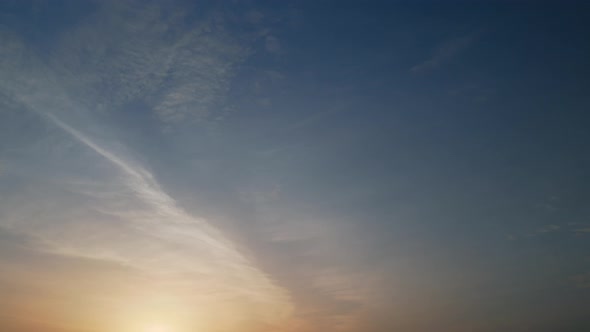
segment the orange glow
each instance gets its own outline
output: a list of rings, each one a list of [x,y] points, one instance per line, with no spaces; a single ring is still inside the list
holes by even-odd
[[[171,327],[166,325],[160,324],[154,324],[156,325],[151,325],[146,327],[143,332],[175,332]]]

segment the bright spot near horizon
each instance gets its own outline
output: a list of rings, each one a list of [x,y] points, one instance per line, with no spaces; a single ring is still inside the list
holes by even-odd
[[[143,331],[141,332],[175,332],[169,326],[161,325],[152,325],[150,326],[149,326]]]

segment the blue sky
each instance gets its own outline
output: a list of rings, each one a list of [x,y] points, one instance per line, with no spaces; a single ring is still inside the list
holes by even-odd
[[[14,331],[172,332],[207,331],[471,331],[580,331],[589,328],[590,274],[589,143],[590,72],[587,5],[581,2],[435,1],[401,2],[373,1],[274,2],[244,1],[7,1],[0,4],[0,310],[0,329]]]

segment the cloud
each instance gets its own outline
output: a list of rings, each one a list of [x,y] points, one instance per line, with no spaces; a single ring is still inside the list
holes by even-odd
[[[476,40],[478,34],[472,33],[465,36],[453,38],[445,41],[435,49],[430,58],[412,67],[410,71],[414,73],[421,73],[437,69],[442,65],[450,61],[461,54],[465,50]]]
[[[536,230],[535,233],[539,234],[555,232],[560,230],[562,228],[558,225],[550,224],[551,225],[546,225]]]
[[[214,108],[223,101],[234,73],[234,67],[249,54],[247,46],[235,33],[229,33],[214,12],[198,22],[189,23],[188,10],[173,7],[164,9],[155,5],[145,5],[141,2],[130,1],[120,3],[108,2],[102,5],[99,11],[80,25],[65,34],[52,56],[53,69],[64,79],[69,92],[82,96],[82,100],[102,112],[114,112],[130,103],[139,101],[167,127],[182,122],[193,122],[206,120],[215,112]]]
[[[101,316],[105,313],[99,309],[107,300],[118,301],[131,291],[137,285],[144,282],[145,278],[139,270],[110,260],[66,256],[47,252],[47,244],[37,238],[21,233],[12,231],[4,227],[0,227],[0,291],[3,295],[0,301],[0,326],[6,329],[5,320],[8,316],[16,326],[35,325],[37,329],[56,331],[74,330],[76,318],[71,314],[86,315],[94,306],[94,314]],[[80,301],[74,294],[84,294],[84,301]],[[50,312],[60,317],[47,317]],[[56,310],[56,305],[64,310]]]
[[[590,233],[590,228],[584,227],[588,224],[577,222],[571,222],[564,225],[553,225],[555,224],[546,225],[537,229],[533,232],[527,235],[530,236],[534,236],[562,231],[566,231],[568,234],[583,235],[586,233]]]
[[[0,29],[7,41],[0,46],[0,90],[3,104],[13,99],[14,113],[2,112],[2,122],[13,123],[16,117],[35,129],[24,133],[11,130],[12,139],[30,136],[18,153],[23,157],[15,162],[10,171],[18,175],[14,180],[18,189],[0,193],[3,197],[2,206],[12,205],[0,220],[3,227],[41,241],[43,254],[65,260],[99,261],[127,267],[151,280],[145,288],[162,293],[170,292],[180,300],[179,308],[199,308],[211,314],[201,319],[214,321],[230,330],[229,324],[274,325],[288,317],[293,305],[286,290],[280,287],[233,241],[210,220],[187,212],[162,187],[152,172],[130,154],[125,142],[118,141],[105,119],[114,119],[128,111],[130,103],[141,101],[145,107],[142,112],[150,113],[165,127],[184,121],[195,121],[215,111],[230,83],[233,73],[232,66],[247,55],[246,48],[234,39],[214,17],[198,22],[192,29],[176,25],[185,14],[180,10],[165,11],[157,6],[146,6],[127,2],[123,4],[109,3],[86,21],[68,31],[48,58],[38,54],[15,34]],[[125,299],[131,307],[143,305],[132,295]],[[64,278],[77,278],[70,269],[64,268]]]
[[[164,192],[151,174],[140,166],[127,161],[113,153],[51,114],[47,114],[49,119],[82,144],[91,149],[117,167],[126,186],[131,192],[130,198],[139,200],[145,206],[140,210],[119,210],[101,211],[131,224],[132,228],[166,245],[165,246],[151,245],[152,249],[140,250],[119,244],[110,244],[109,248],[116,248],[113,253],[118,260],[148,271],[156,270],[173,273],[185,272],[189,274],[195,273],[201,276],[200,283],[208,284],[207,288],[218,296],[222,293],[235,298],[242,296],[261,308],[257,314],[269,320],[285,318],[290,306],[286,294],[255,266],[217,229],[212,226],[204,219],[191,216],[178,206],[174,199]],[[64,255],[72,255],[78,257],[102,257],[97,247],[74,243],[71,247],[57,248],[54,252]],[[165,248],[171,244],[179,249],[172,252]],[[108,242],[108,237],[100,240]],[[139,246],[141,242],[134,244]]]
[[[570,223],[560,225],[556,224],[548,224],[538,228],[531,232],[525,235],[529,237],[539,236],[547,234],[561,232],[568,235],[583,235],[586,233],[590,232],[590,228],[585,227],[588,223],[572,222],[568,222]]]

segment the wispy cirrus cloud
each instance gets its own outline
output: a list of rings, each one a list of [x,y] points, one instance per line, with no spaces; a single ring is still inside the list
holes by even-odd
[[[213,114],[213,108],[222,101],[234,72],[234,66],[243,60],[249,53],[247,45],[237,35],[226,30],[222,16],[214,12],[196,23],[186,23],[189,19],[186,9],[172,7],[165,10],[156,5],[146,5],[140,2],[129,1],[120,3],[105,3],[98,12],[90,17],[82,24],[66,34],[52,56],[53,68],[63,77],[70,78],[66,82],[68,90],[82,95],[84,100],[91,103],[101,112],[112,112],[125,104],[139,102],[167,126],[183,121],[191,122],[219,117],[221,114]]]
[[[289,306],[284,293],[278,288],[245,257],[240,252],[221,232],[210,225],[204,219],[191,216],[178,206],[174,200],[162,190],[152,175],[146,170],[125,160],[102,147],[80,132],[49,113],[48,118],[78,141],[94,151],[115,165],[122,173],[122,178],[135,197],[146,204],[147,211],[137,211],[134,217],[125,213],[119,217],[131,223],[143,232],[167,242],[185,247],[184,252],[175,252],[176,257],[184,259],[178,260],[179,264],[187,263],[191,256],[195,254],[202,257],[204,263],[209,265],[208,272],[212,278],[222,278],[228,284],[219,285],[212,289],[229,287],[233,297],[237,294],[243,294],[251,298],[256,302],[261,301],[273,306],[280,305],[285,310]],[[183,266],[175,266],[171,264],[168,268],[172,269],[176,268],[191,271],[191,265]],[[204,273],[203,267],[199,267],[195,272]]]
[[[167,291],[178,292],[178,286],[190,293],[206,291],[194,297],[190,297],[186,300],[201,305],[205,303],[220,310],[228,305],[235,306],[234,315],[244,314],[244,308],[248,308],[247,320],[271,323],[286,319],[291,309],[291,305],[288,294],[246,257],[236,245],[206,219],[190,215],[179,206],[173,198],[164,192],[152,174],[137,163],[125,159],[66,123],[53,114],[38,110],[48,121],[59,128],[74,141],[96,154],[102,162],[112,165],[116,172],[100,179],[107,187],[102,186],[91,180],[85,184],[67,182],[61,185],[74,193],[89,198],[81,206],[67,198],[54,199],[34,208],[36,201],[31,197],[23,197],[31,202],[24,206],[22,212],[30,210],[27,215],[17,213],[2,222],[13,231],[41,239],[44,246],[31,248],[59,257],[69,257],[110,262],[116,265],[129,266],[137,271],[165,282]],[[28,221],[32,215],[36,219],[33,223]]]
[[[181,208],[171,196],[164,192],[153,175],[139,164],[125,158],[108,148],[108,139],[103,138],[100,143],[63,121],[56,115],[22,94],[21,99],[29,109],[33,110],[68,136],[73,142],[95,154],[96,157],[82,156],[87,162],[110,165],[108,172],[92,181],[92,170],[85,171],[86,184],[67,180],[54,184],[76,196],[61,196],[61,191],[50,188],[45,189],[53,192],[54,198],[42,197],[43,202],[38,202],[34,195],[17,198],[23,209],[13,208],[11,216],[5,215],[2,222],[10,230],[43,240],[44,247],[31,249],[50,253],[56,257],[71,257],[83,259],[102,260],[134,268],[143,273],[165,281],[176,292],[181,287],[191,293],[202,291],[206,292],[186,300],[221,308],[230,305],[236,307],[234,314],[244,314],[244,308],[249,308],[246,320],[272,323],[287,318],[291,305],[288,294],[263,272],[228,238],[208,220],[191,215]],[[62,162],[62,167],[69,168],[67,159]],[[61,103],[58,96],[54,104]],[[85,199],[74,198],[81,196]]]
[[[244,250],[221,231],[212,220],[187,212],[162,187],[152,172],[129,154],[130,148],[110,134],[108,119],[115,119],[129,110],[129,104],[140,103],[147,118],[156,118],[163,129],[180,122],[220,116],[217,110],[233,74],[232,67],[247,54],[246,47],[226,30],[214,13],[191,28],[177,25],[187,13],[176,9],[165,11],[158,6],[126,2],[121,4],[107,3],[95,14],[66,33],[48,57],[38,53],[15,33],[2,30],[7,42],[0,46],[2,76],[0,86],[4,103],[12,100],[11,111],[1,114],[7,122],[22,117],[31,138],[18,152],[22,158],[13,162],[10,172],[17,175],[18,190],[0,193],[5,199],[0,205],[13,204],[9,212],[2,215],[1,225],[10,231],[40,240],[29,245],[32,251],[41,252],[55,262],[71,259],[104,261],[117,266],[126,266],[149,280],[145,286],[157,293],[150,299],[151,290],[145,290],[146,302],[159,302],[168,295],[182,300],[182,309],[198,307],[209,313],[201,321],[215,321],[222,331],[240,326],[273,326],[288,317],[293,306],[286,291],[256,265]],[[126,299],[128,307],[143,306],[133,293]],[[112,273],[98,268],[97,275]]]
[[[410,71],[414,73],[422,73],[437,69],[438,68],[458,56],[474,42],[477,40],[478,34],[472,33],[467,35],[459,37],[451,38],[441,43],[432,53],[430,57],[426,60],[417,64],[410,68]]]

